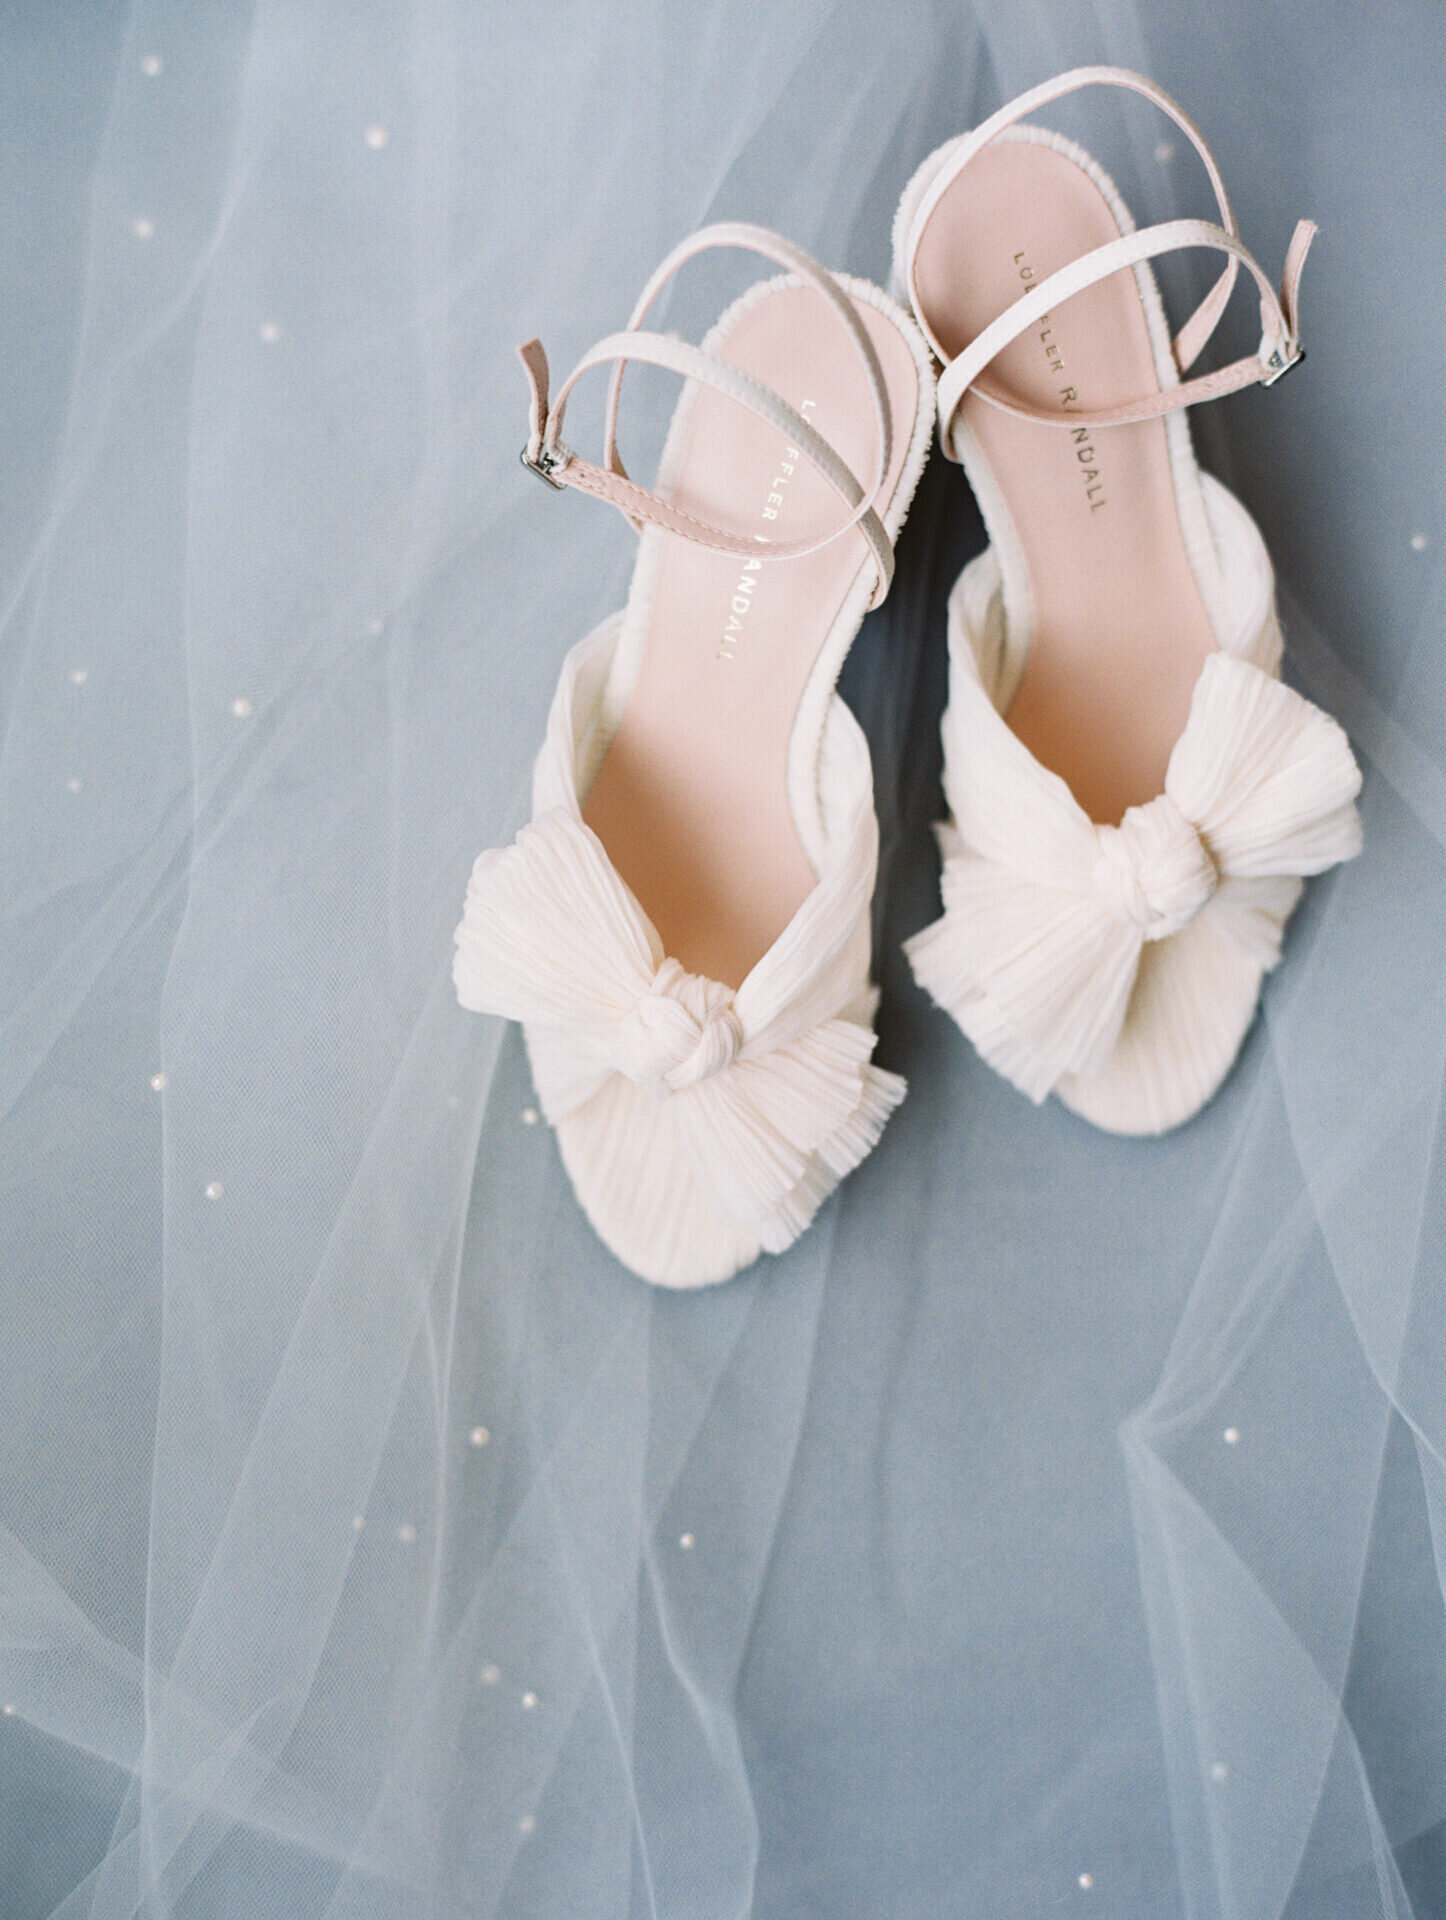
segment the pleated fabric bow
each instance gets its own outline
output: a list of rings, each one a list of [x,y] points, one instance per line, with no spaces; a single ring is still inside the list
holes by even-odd
[[[1159,797],[1129,810],[1118,828],[1092,824],[1063,781],[1038,764],[1002,721],[977,678],[956,677],[948,725],[958,729],[950,753],[952,823],[942,828],[944,916],[907,944],[917,978],[956,1018],[993,1066],[1038,1102],[1066,1075],[1085,1076],[1101,1070],[1121,1038],[1146,943],[1171,941],[1202,916],[1263,969],[1273,965],[1303,877],[1323,871],[1360,850],[1359,772],[1342,729],[1331,718],[1253,663],[1216,651],[1205,663]],[[1189,966],[1188,943],[1176,943],[1175,963]]]
[[[824,1192],[871,1149],[905,1084],[869,1064],[876,1036],[854,1018],[821,1017],[817,987],[801,954],[791,967],[777,948],[737,990],[686,971],[663,951],[657,932],[593,833],[575,812],[559,806],[542,812],[507,849],[485,851],[475,863],[456,940],[455,983],[462,1006],[524,1022],[539,1100],[553,1124],[586,1105],[619,1075],[666,1105],[696,1180],[723,1217],[752,1227],[771,1251],[787,1245],[807,1223]]]

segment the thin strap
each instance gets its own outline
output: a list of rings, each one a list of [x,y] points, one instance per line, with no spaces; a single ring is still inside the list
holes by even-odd
[[[608,336],[585,353],[559,390],[551,410],[551,429],[554,440],[560,435],[567,398],[578,378],[593,366],[612,361],[620,370],[630,358],[643,361],[700,381],[744,404],[775,428],[812,463],[849,508],[867,512],[870,503],[858,480],[838,454],[787,401],[741,369],[677,338],[635,330]],[[627,477],[620,464],[609,463],[609,471]],[[742,540],[744,547],[754,544],[750,535]]]
[[[908,287],[916,314],[922,314],[914,279],[914,265],[923,231],[944,194],[974,157],[1004,130],[1055,99],[1092,85],[1109,85],[1132,91],[1151,101],[1187,135],[1203,161],[1215,195],[1224,230],[1236,239],[1240,234],[1218,165],[1199,128],[1177,101],[1145,77],[1128,70],[1100,65],[1072,69],[1023,93],[998,110],[956,143],[947,161],[929,187],[912,220],[906,250]],[[1221,275],[1176,336],[1172,349],[1179,372],[1187,371],[1213,333],[1233,291],[1240,261],[1231,255]]]
[[[863,364],[870,391],[879,439],[879,459],[869,499],[874,502],[890,468],[892,453],[892,424],[886,384],[873,342],[857,316],[856,310],[833,276],[801,248],[776,233],[750,223],[722,222],[697,230],[672,250],[655,270],[638,299],[628,324],[628,331],[637,331],[658,293],[683,264],[713,248],[736,248],[756,253],[797,274],[825,298],[845,328]],[[605,462],[612,471],[623,471],[616,454],[615,433],[625,360],[618,361],[610,383],[605,432]]]
[[[523,450],[523,462],[556,487],[575,486],[618,507],[633,523],[650,523],[710,549],[758,559],[791,559],[818,550],[857,525],[879,564],[879,582],[871,604],[878,605],[892,579],[893,555],[888,537],[857,479],[833,449],[782,398],[735,367],[682,341],[645,332],[629,332],[606,337],[585,355],[559,392],[559,404],[547,411],[547,363],[541,344],[535,340],[518,350],[533,390],[532,421],[542,423],[541,439]],[[687,512],[631,480],[623,471],[596,467],[562,444],[558,436],[566,394],[577,378],[591,366],[620,357],[641,360],[701,381],[749,408],[785,435],[792,449],[809,460],[852,509],[847,519],[817,539],[773,543],[766,535],[733,533]]]
[[[893,575],[893,549],[874,506],[891,466],[891,420],[886,388],[875,348],[848,298],[826,270],[781,236],[741,223],[726,223],[700,230],[672,252],[653,275],[639,299],[627,330],[604,339],[581,358],[549,407],[547,357],[536,339],[518,349],[530,384],[529,440],[522,461],[555,487],[575,486],[617,506],[635,524],[650,523],[710,549],[766,560],[794,558],[818,550],[855,527],[865,536],[879,570],[871,606],[883,599]],[[639,324],[664,282],[688,259],[711,246],[744,246],[791,268],[823,295],[843,323],[864,364],[879,430],[879,467],[867,492],[835,450],[780,396],[722,358],[674,338],[640,330]],[[731,532],[684,511],[629,478],[616,451],[615,427],[622,372],[630,358],[654,364],[706,384],[753,411],[783,434],[793,450],[810,461],[850,510],[848,517],[819,539],[777,543],[763,535]],[[588,463],[560,442],[567,397],[581,374],[606,360],[617,363],[609,390],[604,468]]]
[[[938,385],[938,411],[942,441],[948,450],[956,410],[971,387],[990,404],[1019,418],[1054,427],[1104,427],[1143,420],[1259,382],[1270,384],[1303,357],[1297,326],[1299,277],[1316,227],[1311,221],[1299,221],[1289,249],[1279,296],[1256,261],[1235,236],[1207,221],[1181,220],[1126,234],[1068,263],[1006,308],[945,370]],[[1262,341],[1257,353],[1216,372],[1110,409],[1049,412],[1009,400],[995,387],[980,383],[979,375],[1008,344],[1054,308],[1086,288],[1144,260],[1202,245],[1221,250],[1249,269],[1261,290]]]

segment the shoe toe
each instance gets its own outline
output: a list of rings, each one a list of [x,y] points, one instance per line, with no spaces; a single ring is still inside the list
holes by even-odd
[[[1088,1075],[1064,1075],[1053,1090],[1074,1112],[1102,1129],[1125,1135],[1151,1135],[1166,1132],[1191,1118],[1215,1093],[1228,1073],[1254,1017],[1265,967],[1260,959],[1231,940],[1207,911],[1177,935],[1145,946],[1120,1039],[1104,1066]]]
[[[720,1217],[700,1188],[678,1138],[676,1116],[669,1104],[616,1074],[591,1099],[556,1123],[559,1150],[578,1198],[598,1236],[624,1265],[651,1284],[678,1289],[696,1288],[726,1280],[751,1263],[763,1249],[758,1233]]]

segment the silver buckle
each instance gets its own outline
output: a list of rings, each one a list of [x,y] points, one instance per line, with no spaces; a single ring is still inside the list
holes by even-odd
[[[1299,342],[1277,341],[1263,361],[1267,372],[1260,384],[1267,387],[1272,386],[1305,358],[1305,351]]]
[[[555,490],[565,490],[564,483],[553,476],[565,468],[572,458],[571,451],[560,445],[555,449],[543,445],[539,450],[538,458],[533,459],[526,444],[519,456],[522,465],[544,481]]]

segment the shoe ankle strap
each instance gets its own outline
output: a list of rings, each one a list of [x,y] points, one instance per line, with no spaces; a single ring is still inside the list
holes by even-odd
[[[971,387],[994,406],[1040,424],[1092,427],[1126,423],[1213,398],[1257,381],[1268,385],[1304,357],[1296,327],[1298,279],[1315,227],[1311,222],[1299,222],[1289,250],[1279,299],[1242,243],[1220,169],[1200,129],[1176,100],[1145,76],[1119,67],[1095,66],[1072,69],[1017,96],[957,142],[914,213],[904,247],[906,282],[914,309],[929,334],[913,280],[921,235],[940,200],[967,165],[1006,129],[1058,98],[1090,86],[1112,86],[1144,96],[1170,118],[1190,140],[1205,166],[1220,214],[1220,223],[1174,221],[1149,231],[1162,239],[1135,254],[1126,245],[1145,236],[1128,234],[1061,270],[1008,308],[995,325],[1012,317],[1018,324],[995,335],[997,342],[981,359],[975,355],[976,341],[966,352],[969,364],[955,373],[965,356],[946,366],[937,394],[941,439],[949,453],[951,423],[964,394]],[[1225,268],[1171,343],[1175,366],[1182,375],[1193,364],[1220,323],[1243,263],[1262,287],[1262,351],[1213,374],[1099,413],[1051,413],[1007,400],[999,390],[978,376],[1004,346],[1056,303],[1126,266],[1168,252],[1203,244],[1226,252]],[[1100,269],[1075,281],[1074,271],[1094,260]],[[948,359],[931,335],[931,343],[942,362]]]
[[[580,359],[549,404],[549,367],[540,341],[531,340],[518,349],[531,389],[528,443],[522,452],[522,463],[556,488],[573,486],[615,505],[636,527],[652,524],[707,548],[765,561],[797,558],[820,549],[857,527],[874,555],[879,574],[871,605],[877,605],[887,592],[893,573],[893,549],[875,508],[891,466],[893,429],[887,391],[876,350],[846,293],[829,273],[800,248],[768,230],[743,223],[722,223],[698,230],[665,258],[643,289],[627,328],[598,342]],[[864,366],[878,429],[878,467],[867,491],[833,447],[782,397],[722,357],[672,336],[642,330],[640,323],[663,285],[687,260],[713,247],[738,247],[759,253],[790,270],[824,297],[846,330]],[[818,539],[774,543],[765,535],[728,530],[687,512],[630,479],[616,450],[615,432],[622,376],[629,359],[656,365],[713,388],[761,417],[782,434],[792,449],[810,462],[849,509],[847,518]],[[603,467],[583,459],[560,440],[567,398],[582,373],[605,362],[615,363],[608,396]]]
[[[1018,95],[957,141],[914,213],[905,247],[907,284],[916,314],[920,310],[913,275],[919,240],[940,199],[965,167],[1002,132],[1047,104],[1070,93],[1094,86],[1112,86],[1136,93],[1158,107],[1185,133],[1203,162],[1213,190],[1224,230],[1238,238],[1239,230],[1217,162],[1196,123],[1171,96],[1142,74],[1110,66],[1089,66],[1070,70]],[[1197,358],[1225,310],[1237,276],[1238,261],[1229,259],[1220,277],[1178,334],[1174,343],[1176,362],[1182,372]],[[931,343],[941,361],[947,358],[931,335]]]
[[[1256,384],[1271,385],[1305,357],[1298,330],[1298,281],[1317,226],[1309,220],[1298,221],[1287,256],[1279,295],[1249,251],[1223,228],[1199,220],[1181,220],[1123,235],[1061,268],[1003,311],[942,373],[938,389],[938,414],[942,444],[952,458],[951,433],[958,408],[969,389],[1000,410],[1041,425],[1093,429],[1136,422]],[[1102,409],[1071,408],[1049,411],[1014,401],[979,376],[1008,344],[1051,310],[1092,285],[1142,261],[1201,246],[1223,251],[1252,274],[1261,290],[1262,339],[1258,350],[1216,371],[1116,406]]]

